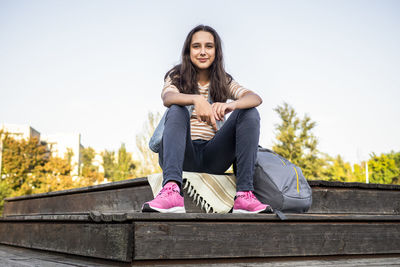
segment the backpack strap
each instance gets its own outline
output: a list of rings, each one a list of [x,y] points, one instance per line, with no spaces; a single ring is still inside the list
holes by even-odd
[[[279,210],[275,209],[274,211],[277,216],[278,216],[280,220],[287,220],[287,218],[284,213]]]

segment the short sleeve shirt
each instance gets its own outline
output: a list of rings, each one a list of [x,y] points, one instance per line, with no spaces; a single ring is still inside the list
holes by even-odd
[[[213,138],[216,132],[210,125],[205,122],[199,121],[198,122],[196,112],[197,111],[193,110],[190,120],[191,130],[191,136],[192,140],[198,140],[200,139],[205,140],[209,140]],[[251,91],[245,88],[238,83],[236,81],[232,80],[229,86],[229,96],[228,98],[232,100],[236,100],[242,97],[246,93]],[[180,93],[177,87],[171,84],[171,80],[170,77],[167,77],[162,92],[161,96],[163,97],[166,92],[175,92]],[[206,99],[208,99],[209,89],[209,83],[202,86],[198,82],[198,87],[200,94]]]

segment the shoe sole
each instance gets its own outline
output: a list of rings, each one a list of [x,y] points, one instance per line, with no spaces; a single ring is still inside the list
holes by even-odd
[[[239,209],[233,209],[232,213],[236,213],[249,214],[266,213],[273,213],[273,211],[271,207],[266,207],[268,208],[257,211],[251,211]]]
[[[162,209],[154,207],[152,207],[148,204],[147,203],[143,205],[142,212],[151,212],[168,213],[186,213],[186,211],[184,207],[175,207],[168,209]]]

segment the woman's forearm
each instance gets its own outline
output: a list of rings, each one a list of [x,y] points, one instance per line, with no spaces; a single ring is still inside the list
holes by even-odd
[[[162,98],[164,106],[169,107],[174,104],[184,106],[190,105],[194,105],[198,98],[202,96],[198,95],[192,94],[187,94],[172,92],[166,92]]]
[[[262,101],[261,97],[256,94],[252,92],[248,92],[250,93],[247,93],[239,99],[235,101],[236,107],[236,109],[244,109],[251,108],[259,106],[262,102]]]

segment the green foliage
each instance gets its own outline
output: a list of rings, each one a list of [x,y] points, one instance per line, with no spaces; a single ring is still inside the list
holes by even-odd
[[[308,178],[317,178],[321,177],[322,169],[325,164],[325,161],[319,157],[320,153],[317,148],[318,140],[312,132],[313,129],[316,125],[307,114],[303,119],[298,118],[294,108],[284,102],[283,106],[279,106],[273,110],[277,112],[281,120],[280,124],[275,125],[276,135],[276,142],[274,143],[273,150],[301,168],[304,174]]]
[[[102,153],[104,173],[104,177],[112,181],[117,181],[124,180],[130,178],[134,176],[134,172],[136,167],[132,158],[131,153],[127,152],[126,149],[125,144],[122,143],[119,149],[117,159],[114,151],[107,151],[107,150]]]
[[[38,139],[34,138],[27,140],[16,140],[8,135],[6,134],[3,140],[2,163],[2,177],[6,182],[11,191],[21,194],[30,194],[35,187],[40,187],[41,181],[34,178],[41,175],[44,167],[49,157],[49,152],[45,145],[39,143]]]
[[[327,161],[328,164],[324,167],[323,174],[324,180],[332,181],[351,182],[365,182],[365,168],[357,164],[353,164],[353,170],[350,163],[344,161],[339,154],[336,158],[332,158],[328,156]]]
[[[4,203],[4,199],[9,196],[10,196],[12,192],[6,180],[1,178],[0,181],[0,216],[1,216],[3,209]]]
[[[81,170],[82,176],[87,176],[91,173],[97,171],[96,165],[95,167],[93,164],[93,160],[95,157],[95,151],[93,148],[89,147],[87,148],[81,148],[82,164],[82,168]]]
[[[396,163],[396,154],[382,154],[379,156],[372,152],[371,158],[368,162],[368,166],[371,173],[370,179],[371,183],[379,183],[388,184],[393,183],[396,179],[398,182],[398,178],[400,174],[400,170]]]
[[[114,176],[114,180],[117,181],[126,179],[134,174],[135,165],[132,159],[132,155],[126,151],[126,149],[125,144],[121,144],[121,146],[118,152],[117,168]]]
[[[330,163],[324,172],[324,176],[327,180],[332,181],[342,181],[342,182],[346,181],[352,172],[350,164],[343,161],[342,157],[339,155],[335,158],[331,158],[329,159],[329,163]]]
[[[103,161],[104,177],[110,180],[114,177],[114,173],[117,167],[116,166],[115,152],[114,151],[110,151],[106,150],[101,154]]]

